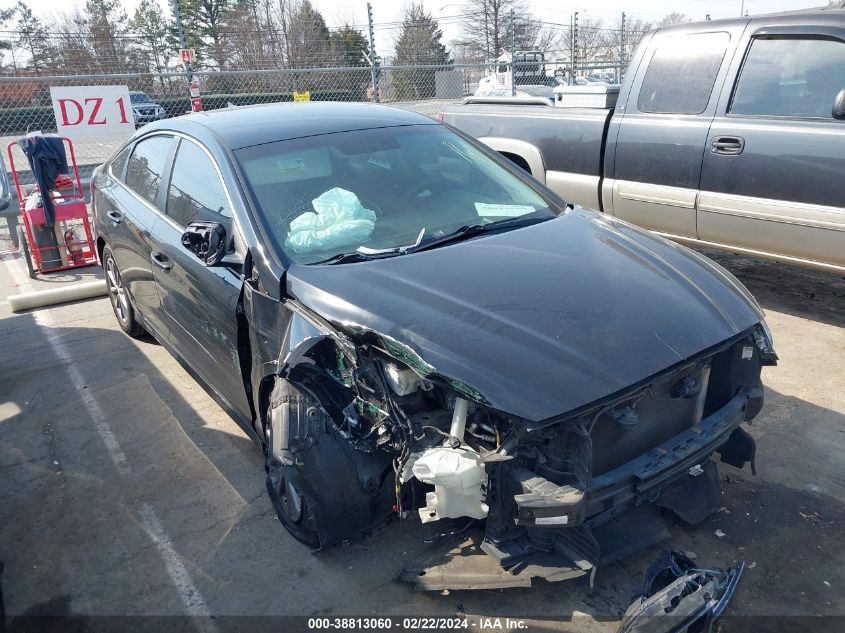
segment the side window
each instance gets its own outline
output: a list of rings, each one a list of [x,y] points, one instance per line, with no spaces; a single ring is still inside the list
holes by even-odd
[[[730,40],[729,34],[724,32],[672,36],[659,43],[644,77],[638,99],[638,111],[648,113],[679,114],[697,115],[705,111]]]
[[[128,158],[132,150],[132,146],[129,145],[116,155],[109,165],[112,176],[117,179],[123,181],[124,169]]]
[[[182,140],[176,154],[167,197],[166,214],[183,227],[194,221],[220,221],[220,216],[231,217],[231,212],[222,183],[211,160],[199,146],[189,140]]]
[[[156,205],[161,180],[165,164],[171,148],[173,137],[161,136],[156,136],[143,140],[136,144],[128,163],[125,181],[126,185],[152,204]]]
[[[835,97],[845,86],[845,43],[836,40],[818,39],[767,39],[759,38],[753,40],[739,77],[729,110],[730,114],[819,118],[831,118]]]

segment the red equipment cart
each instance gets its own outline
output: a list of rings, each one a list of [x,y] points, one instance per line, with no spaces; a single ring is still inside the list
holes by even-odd
[[[21,207],[22,225],[18,227],[17,237],[31,278],[38,273],[58,271],[96,264],[97,260],[93,236],[72,142],[68,137],[61,137],[67,147],[74,178],[63,175],[57,177],[54,189],[48,192],[41,192],[41,196],[52,195],[55,212],[55,245],[40,246],[36,238],[36,231],[43,233],[50,230],[46,225],[43,205],[30,209],[26,208],[26,196],[39,190],[36,184],[26,195],[14,163],[13,148],[18,145],[16,141],[9,143],[7,147],[10,168]],[[82,239],[78,233],[80,223],[85,235]]]

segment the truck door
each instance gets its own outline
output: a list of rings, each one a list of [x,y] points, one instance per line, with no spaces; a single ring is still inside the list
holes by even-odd
[[[610,189],[611,205],[605,200],[606,210],[637,225],[671,236],[696,238],[696,206],[703,154],[720,89],[726,75],[731,55],[747,21],[707,29],[706,25],[684,30],[658,31],[647,45],[636,71],[625,102],[618,105],[609,130],[608,143],[612,147],[615,136],[615,153],[604,190]]]
[[[845,266],[845,120],[833,118],[835,96],[845,88],[845,29],[832,26],[830,20],[802,15],[800,25],[767,24],[765,20],[755,20],[732,67],[730,76],[739,76],[732,90],[724,90],[711,128],[704,158],[698,212],[698,238],[778,257],[825,265]],[[808,24],[809,19],[817,20],[819,24]]]

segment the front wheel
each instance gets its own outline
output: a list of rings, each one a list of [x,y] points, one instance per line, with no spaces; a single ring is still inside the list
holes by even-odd
[[[116,318],[121,329],[130,337],[139,338],[144,335],[144,329],[138,321],[124,284],[122,276],[110,249],[105,247],[102,254],[102,258],[109,298]]]
[[[267,476],[266,485],[269,496],[279,520],[288,532],[297,540],[311,547],[319,547],[320,542],[312,506],[314,502],[301,491],[297,484],[300,474],[296,466],[282,463],[273,450],[274,443],[273,434],[279,432],[279,411],[271,410],[265,432],[266,466]],[[276,407],[297,408],[297,403],[281,403]],[[295,412],[285,411],[283,415],[295,414]]]

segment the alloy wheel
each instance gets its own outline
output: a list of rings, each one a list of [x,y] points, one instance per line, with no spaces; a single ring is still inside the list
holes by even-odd
[[[106,263],[106,280],[110,298],[115,314],[122,324],[126,324],[128,320],[130,311],[128,299],[121,275],[113,259],[109,257]]]

